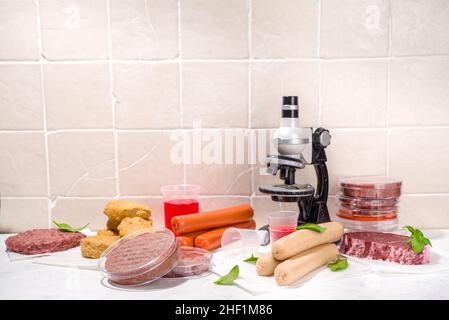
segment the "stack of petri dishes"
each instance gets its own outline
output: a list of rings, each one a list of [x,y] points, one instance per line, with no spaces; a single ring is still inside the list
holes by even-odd
[[[337,219],[344,224],[345,228],[357,230],[376,231],[392,231],[398,228],[399,199],[401,194],[401,188],[402,184],[401,180],[383,176],[368,176],[364,177],[355,177],[339,179],[339,189],[337,213]]]

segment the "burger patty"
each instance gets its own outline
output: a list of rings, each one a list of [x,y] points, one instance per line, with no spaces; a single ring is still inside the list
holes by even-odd
[[[26,231],[10,237],[6,239],[5,243],[8,250],[19,253],[28,255],[49,253],[63,251],[79,246],[82,239],[86,237],[85,235],[79,232],[65,232],[58,229],[34,229],[32,230]]]

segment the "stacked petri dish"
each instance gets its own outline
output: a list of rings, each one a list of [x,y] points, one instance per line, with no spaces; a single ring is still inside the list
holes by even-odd
[[[392,231],[398,228],[399,199],[401,194],[402,180],[383,176],[368,176],[364,177],[355,177],[339,179],[339,194],[337,198],[338,204],[336,216],[338,220],[344,224],[345,228],[357,230],[376,231]]]

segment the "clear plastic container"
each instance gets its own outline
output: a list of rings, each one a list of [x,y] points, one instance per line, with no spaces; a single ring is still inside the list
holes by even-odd
[[[172,217],[182,215],[190,214],[199,212],[199,197],[200,187],[199,185],[185,184],[181,184],[177,185],[168,185],[161,188],[161,192],[163,196],[164,206],[164,215],[165,227],[171,230],[171,221]]]
[[[210,272],[211,266],[212,254],[208,251],[200,248],[190,247],[181,247],[182,256],[177,265],[168,273],[163,278],[195,278]]]
[[[356,198],[344,196],[338,196],[338,205],[344,208],[352,210],[375,210],[373,211],[380,210],[398,210],[399,198],[381,199],[376,199]]]
[[[387,199],[400,197],[402,184],[401,180],[384,176],[365,176],[363,177],[355,177],[340,179],[339,182],[339,190],[341,195],[349,197],[373,199]]]
[[[163,230],[141,230],[124,237],[114,243],[103,253],[98,262],[98,266],[102,274],[112,282],[122,285],[140,285],[152,282],[162,277],[171,271],[178,263],[181,257],[182,253],[174,234],[169,230],[165,229]]]
[[[391,232],[397,230],[398,226],[398,219],[382,220],[371,221],[346,219],[337,215],[336,217],[336,221],[340,222],[344,225],[345,229],[357,231],[372,231],[387,232]]]
[[[342,217],[346,219],[364,221],[372,221],[389,220],[396,219],[398,214],[399,210],[396,208],[392,210],[370,210],[352,209],[348,209],[343,207],[339,207],[336,213],[337,216]]]
[[[295,211],[277,211],[272,213],[268,215],[269,225],[270,240],[273,244],[273,242],[295,231],[297,224],[299,213]]]
[[[242,254],[254,253],[258,251],[260,246],[268,243],[268,234],[266,230],[257,230],[234,228],[232,227],[225,230],[221,238],[221,251],[225,253],[228,257],[237,255]]]

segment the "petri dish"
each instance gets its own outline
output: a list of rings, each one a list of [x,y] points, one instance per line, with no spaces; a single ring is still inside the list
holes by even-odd
[[[381,199],[376,199],[356,198],[344,196],[338,196],[338,203],[342,208],[358,210],[398,210],[399,198]]]
[[[182,253],[174,234],[169,230],[165,229],[163,230],[141,230],[124,237],[114,243],[103,253],[98,262],[98,266],[102,274],[112,282],[122,285],[140,285],[149,283],[162,277],[171,271],[178,263],[181,257]]]
[[[365,176],[363,177],[355,177],[340,179],[339,182],[339,190],[341,195],[350,197],[374,199],[387,199],[400,197],[401,193],[402,180],[384,176]]]
[[[376,220],[372,221],[368,220],[359,220],[347,219],[338,215],[337,215],[335,220],[342,223],[347,230],[362,231],[371,231],[388,232],[397,231],[399,223],[397,218],[393,219],[385,220]]]
[[[370,221],[389,220],[397,218],[399,210],[397,208],[389,210],[370,210],[352,209],[348,209],[343,207],[339,207],[336,213],[336,215],[347,219],[365,221]]]
[[[180,247],[182,254],[180,259],[175,267],[168,273],[163,278],[195,278],[210,272],[211,266],[212,254],[208,251],[200,248],[190,247]]]

